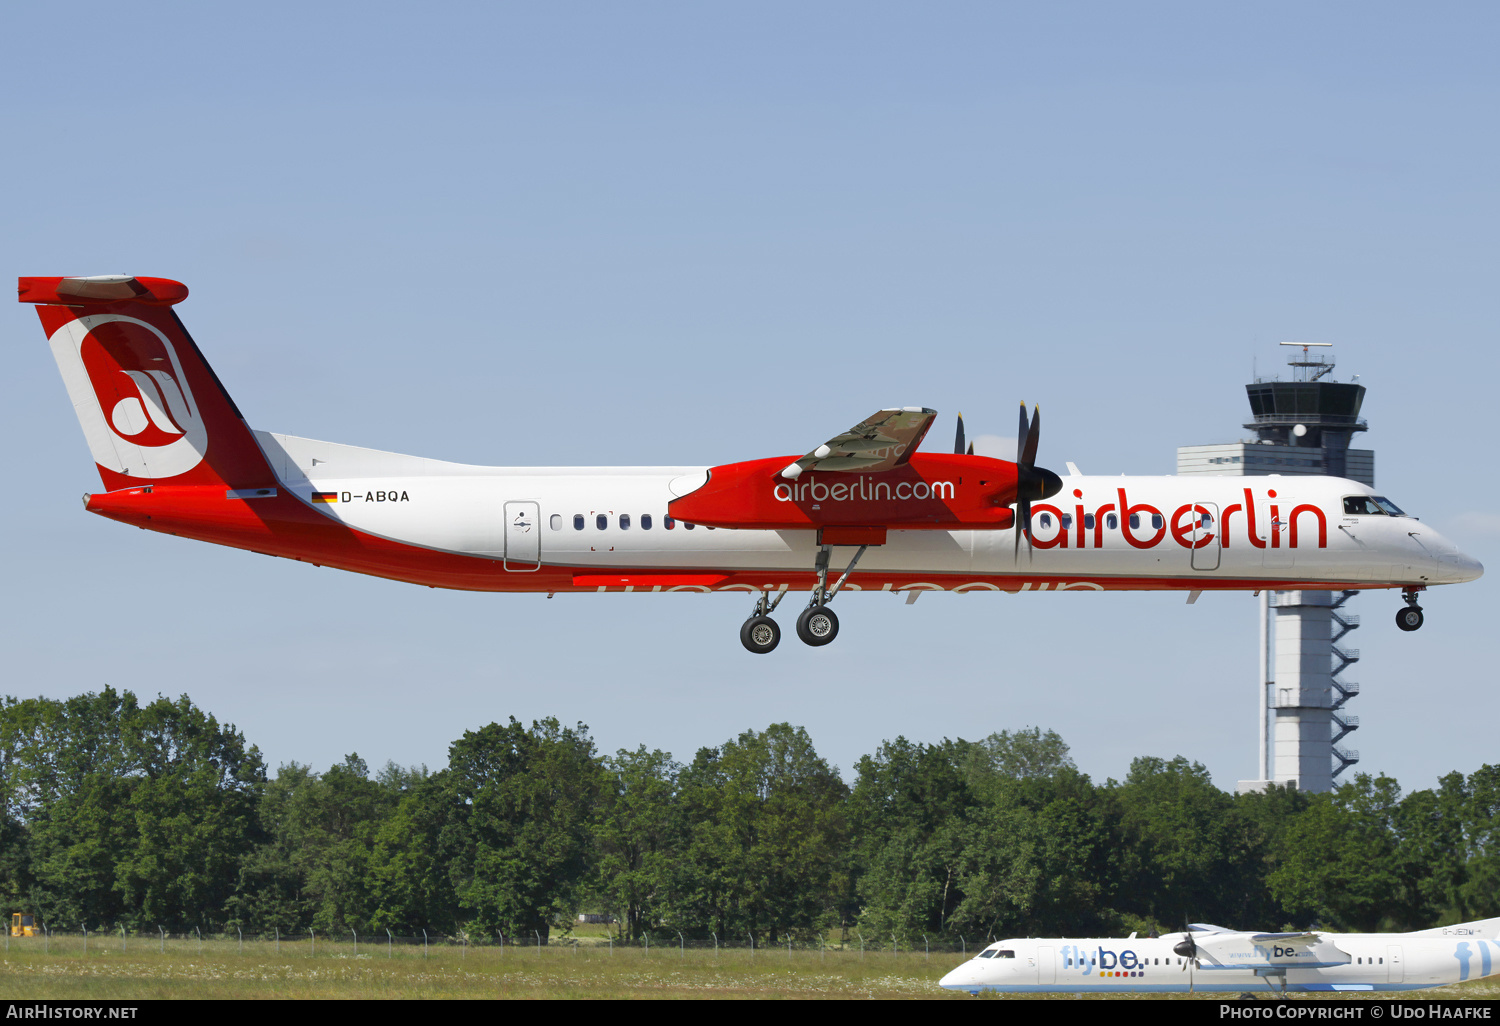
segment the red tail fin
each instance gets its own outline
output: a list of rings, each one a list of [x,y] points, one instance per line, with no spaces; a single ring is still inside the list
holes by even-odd
[[[188,485],[222,485],[235,490],[275,486],[276,479],[247,424],[171,307],[187,297],[187,287],[173,280],[124,276],[19,278],[19,301],[34,303],[105,486],[110,490],[148,482]]]

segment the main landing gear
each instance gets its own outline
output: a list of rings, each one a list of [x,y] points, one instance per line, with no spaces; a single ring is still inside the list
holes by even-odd
[[[1402,630],[1409,632],[1420,629],[1424,621],[1423,611],[1418,603],[1417,593],[1426,589],[1419,587],[1403,588],[1403,598],[1407,604],[1395,614],[1396,625]]]
[[[815,561],[818,583],[813,591],[808,605],[797,618],[796,630],[799,638],[809,646],[819,647],[833,642],[839,631],[839,619],[828,607],[868,547],[862,545],[831,589],[827,585],[831,546],[821,545]],[[741,642],[748,651],[759,654],[769,653],[778,646],[781,635],[780,628],[770,616],[786,593],[782,592],[772,600],[770,592],[761,592],[750,616],[742,625],[740,631]]]

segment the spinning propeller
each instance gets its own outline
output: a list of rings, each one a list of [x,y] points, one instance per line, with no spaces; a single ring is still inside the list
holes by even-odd
[[[1057,494],[1062,488],[1061,479],[1052,471],[1034,466],[1039,440],[1040,420],[1039,407],[1035,408],[1028,425],[1026,404],[1022,402],[1020,406],[1016,464],[1017,470],[1015,555],[1018,561],[1020,538],[1024,532],[1027,539],[1029,556],[1032,550],[1031,539],[1031,503]],[[974,443],[967,441],[961,412],[958,416],[954,453],[974,455]]]
[[[1021,534],[1025,534],[1028,544],[1028,557],[1032,552],[1031,525],[1031,503],[1057,494],[1062,488],[1061,478],[1049,470],[1034,466],[1039,441],[1040,421],[1039,406],[1035,408],[1028,427],[1026,403],[1020,403],[1016,462],[1017,470],[1015,556],[1018,561]]]

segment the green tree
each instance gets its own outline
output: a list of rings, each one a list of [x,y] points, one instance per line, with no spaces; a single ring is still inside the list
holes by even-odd
[[[623,749],[605,763],[611,782],[603,797],[594,831],[598,852],[596,895],[601,909],[618,913],[627,939],[639,939],[643,930],[658,921],[666,910],[677,852],[676,805],[677,776],[681,768],[668,753],[639,747],[634,753]]]
[[[680,775],[679,806],[684,840],[674,885],[673,922],[723,937],[751,932],[774,944],[789,931],[808,935],[838,923],[840,898],[847,892],[847,879],[838,871],[848,832],[845,805],[848,790],[835,769],[818,756],[805,730],[780,722],[761,732],[747,731],[717,749],[702,749]]]
[[[466,922],[487,935],[498,929],[528,935],[535,930],[545,942],[555,920],[571,914],[595,857],[591,827],[607,788],[607,777],[584,725],[565,729],[553,718],[533,722],[529,730],[512,718],[506,727],[493,723],[475,732],[468,732],[450,747],[449,769],[442,775],[452,818],[440,835],[440,846],[452,855],[448,870]]]
[[[914,744],[900,737],[882,744],[873,756],[861,757],[849,805],[858,878],[856,887],[861,903],[859,918],[881,937],[896,932],[906,935],[941,934],[948,928],[948,919],[964,899],[960,878],[972,830],[969,817],[978,804],[963,772],[971,761],[966,743],[946,741],[934,746]],[[984,773],[994,776],[990,761],[983,760]]]
[[[1395,870],[1394,839],[1387,820],[1400,795],[1395,780],[1361,774],[1330,793],[1313,796],[1304,812],[1285,830],[1278,866],[1267,879],[1274,896],[1302,926],[1314,920],[1350,931],[1374,932],[1391,912],[1402,881]]]
[[[299,764],[285,765],[266,787],[258,809],[260,828],[266,838],[242,864],[240,891],[231,902],[238,922],[266,931],[301,932],[311,928],[334,933],[367,932],[375,925],[371,856],[380,827],[393,813],[411,773],[389,764],[379,780],[370,780],[366,762],[355,754],[320,775]]]

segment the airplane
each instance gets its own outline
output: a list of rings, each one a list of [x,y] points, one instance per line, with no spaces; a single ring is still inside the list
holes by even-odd
[[[978,994],[982,991],[1018,993],[1083,992],[1237,992],[1254,995],[1263,985],[1272,993],[1403,991],[1427,989],[1490,976],[1500,970],[1500,917],[1450,926],[1397,934],[1342,934],[1318,930],[1284,933],[1234,931],[1208,924],[1188,924],[1187,930],[1159,937],[1114,939],[1006,939],[990,945],[940,979],[942,988]]]
[[[1155,590],[1187,591],[1189,604],[1205,591],[1402,589],[1398,626],[1410,632],[1424,623],[1418,596],[1430,586],[1476,580],[1484,569],[1436,531],[1361,483],[1329,477],[1103,477],[1082,475],[1070,462],[1066,478],[1036,465],[1041,416],[1021,403],[1016,460],[975,455],[959,416],[953,454],[917,451],[937,413],[917,406],[883,409],[799,457],[779,456],[709,467],[489,467],[458,464],[252,429],[175,313],[188,288],[168,278],[101,276],[19,278],[19,301],[35,306],[105,489],[83,497],[87,511],[149,530],[429,587],[498,592],[744,592],[755,600],[739,636],[752,654],[774,651],[782,633],[771,615],[790,591],[811,593],[795,624],[801,641],[816,648],[834,641],[840,624],[830,605],[841,591],[886,591],[914,601],[923,593]]]

